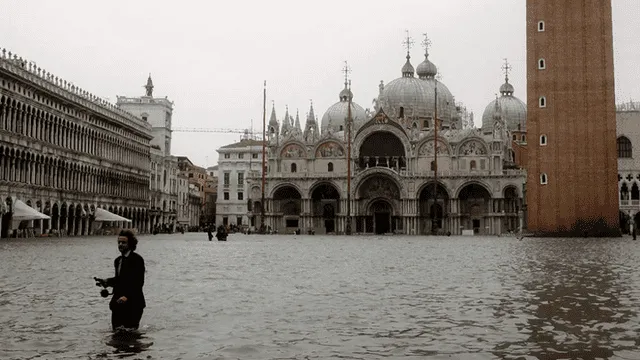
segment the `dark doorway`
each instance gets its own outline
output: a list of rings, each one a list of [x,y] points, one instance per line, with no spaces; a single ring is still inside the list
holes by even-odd
[[[378,212],[374,214],[375,228],[375,233],[378,234],[382,234],[389,233],[390,231],[390,213],[389,213]]]
[[[331,204],[325,204],[323,209],[323,213],[325,232],[328,233],[326,234],[335,232],[335,210],[333,205]]]
[[[478,234],[480,230],[480,220],[478,219],[473,219],[473,222],[472,220],[474,234]]]

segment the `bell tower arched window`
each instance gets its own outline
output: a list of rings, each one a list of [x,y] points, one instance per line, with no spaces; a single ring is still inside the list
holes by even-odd
[[[329,162],[331,163],[328,163],[327,167],[327,171],[329,172],[333,172],[334,168],[333,163]]]
[[[622,136],[617,139],[617,144],[618,158],[632,158],[632,144],[630,140],[626,137]]]

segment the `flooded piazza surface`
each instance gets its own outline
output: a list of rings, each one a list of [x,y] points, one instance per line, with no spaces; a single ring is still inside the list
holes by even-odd
[[[640,289],[640,243],[627,238],[607,240],[587,239],[553,239],[476,238],[272,236],[231,235],[228,242],[208,242],[206,234],[141,236],[138,251],[145,259],[147,269],[145,289],[148,304],[142,319],[140,338],[126,341],[111,338],[108,300],[101,298],[92,278],[112,276],[114,258],[118,255],[115,237],[100,237],[65,239],[7,239],[0,241],[0,359],[96,359],[124,357],[134,359],[502,359],[640,359]]]

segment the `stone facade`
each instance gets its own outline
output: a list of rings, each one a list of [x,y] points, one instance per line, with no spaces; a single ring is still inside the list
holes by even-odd
[[[147,229],[150,169],[150,142],[152,137],[150,124],[94,95],[41,69],[34,63],[2,49],[0,53],[0,193],[2,197],[2,237],[11,236],[19,226],[23,226],[33,234],[50,233],[73,235],[91,234],[95,231],[93,218],[95,209],[99,207],[133,220],[124,226],[140,229]],[[17,199],[50,216],[51,220],[34,220],[15,225],[12,219],[12,203]]]
[[[217,197],[215,215],[215,224],[219,224],[255,227],[260,223],[259,215],[254,213],[253,203],[249,202],[249,198],[255,199],[256,194],[249,194],[250,188],[246,179],[251,177],[259,176],[262,165],[262,141],[250,139],[244,139],[239,142],[224,146],[217,150],[219,154],[218,164]]]
[[[640,153],[637,148],[640,143],[640,103],[636,102],[631,102],[618,105],[617,110],[617,143],[618,165],[618,184],[619,214],[620,226],[623,232],[629,233],[631,229],[631,225],[635,223],[636,229],[640,221]]]
[[[528,158],[527,205],[529,231],[541,235],[595,236],[609,236],[618,234],[618,210],[615,96],[611,0],[592,1],[574,0],[527,0],[527,53],[528,119],[527,130],[530,140],[527,148]]]
[[[133,114],[151,125],[153,137],[150,150],[151,162],[149,210],[150,219],[149,224],[149,229],[145,229],[147,232],[155,228],[164,228],[174,232],[177,219],[177,210],[180,206],[178,194],[178,163],[177,158],[171,155],[171,131],[172,125],[173,103],[166,98],[157,98],[152,95],[154,86],[150,75],[147,81],[145,96],[133,97],[118,96],[117,101],[118,107]]]
[[[298,116],[294,119],[286,112],[284,119],[278,121],[274,107],[271,113],[268,130],[268,166],[266,178],[265,225],[276,231],[290,233],[296,230],[319,233],[345,233],[350,214],[354,233],[396,233],[413,234],[450,233],[499,234],[509,231],[518,231],[522,226],[522,197],[526,174],[513,160],[513,134],[525,134],[526,108],[520,105],[516,113],[509,113],[502,105],[516,101],[510,98],[499,98],[485,110],[482,129],[462,128],[468,123],[461,114],[462,105],[455,103],[445,85],[435,79],[436,69],[426,54],[424,63],[419,65],[416,78],[408,55],[400,78],[380,87],[380,94],[372,111],[353,104],[353,95],[347,81],[339,96],[340,101],[328,109],[319,125],[311,104],[303,131]],[[248,214],[256,218],[261,208],[261,174],[257,172],[247,180],[253,211]],[[512,87],[502,95],[508,97],[514,95]],[[348,162],[352,174],[348,180]],[[350,213],[346,212],[349,197]]]

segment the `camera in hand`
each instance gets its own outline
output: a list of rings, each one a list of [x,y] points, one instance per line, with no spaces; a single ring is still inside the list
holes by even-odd
[[[100,295],[104,298],[105,298],[113,294],[108,291],[106,281],[102,279],[95,277],[94,278],[95,282],[96,280],[96,286],[102,287],[105,288],[101,290]]]

